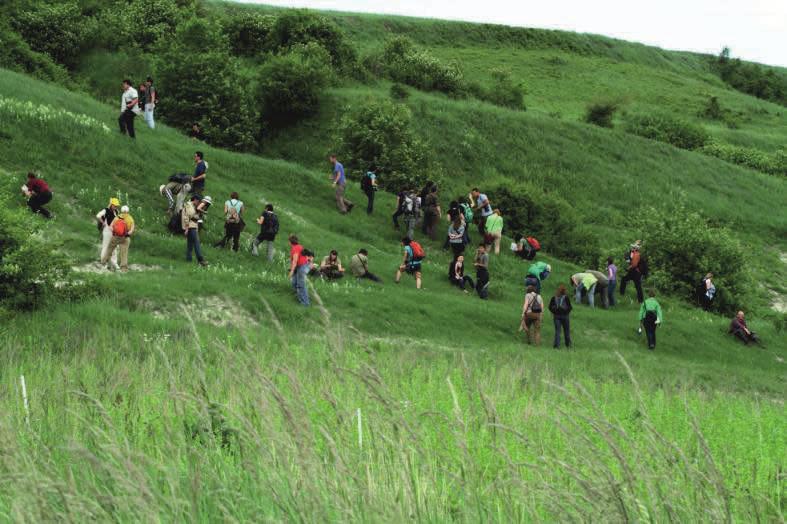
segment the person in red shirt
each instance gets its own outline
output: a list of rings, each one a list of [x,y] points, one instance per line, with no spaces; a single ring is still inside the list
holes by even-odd
[[[27,204],[33,213],[39,213],[48,219],[52,218],[50,211],[43,207],[43,206],[51,201],[52,197],[52,193],[47,183],[42,179],[37,177],[36,173],[29,172],[27,176],[27,183],[23,188],[23,192],[28,198]]]
[[[312,265],[309,255],[310,253],[300,244],[297,235],[290,235],[289,240],[291,247],[290,254],[291,264],[290,262],[289,277],[299,302],[304,306],[308,307],[310,303],[307,286],[307,277]]]

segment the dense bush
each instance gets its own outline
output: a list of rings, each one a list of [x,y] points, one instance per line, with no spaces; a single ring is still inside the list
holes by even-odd
[[[537,237],[546,251],[551,255],[571,260],[593,268],[597,265],[601,256],[598,238],[590,228],[584,225],[576,208],[556,194],[547,192],[528,184],[513,185],[507,184],[489,188],[487,192],[494,206],[503,210],[507,230],[515,236],[523,233]]]
[[[131,44],[136,45],[146,50],[152,49],[154,45],[161,40],[169,37],[175,33],[179,25],[192,14],[190,10],[182,7],[181,4],[188,5],[188,2],[179,2],[175,0],[143,0],[145,1],[122,2],[115,8],[107,10],[104,14],[107,25],[117,27],[117,36],[120,40],[115,40],[114,45],[124,50]]]
[[[412,115],[408,107],[402,104],[395,104],[388,100],[365,103],[345,117],[341,124],[341,134],[342,140],[340,150],[347,161],[347,165],[357,174],[364,172],[372,165],[376,166],[381,187],[391,192],[419,188],[429,179],[441,184],[441,169],[431,161],[427,144],[417,138],[411,127]]]
[[[321,15],[305,10],[288,10],[277,16],[270,34],[269,47],[273,50],[287,50],[302,45],[317,43],[328,51],[334,66],[338,68],[350,68],[357,58],[354,49],[347,43],[341,30],[335,22]]]
[[[718,291],[714,307],[722,312],[729,313],[746,304],[753,281],[748,271],[749,264],[744,247],[729,230],[711,224],[697,213],[688,209],[685,203],[679,199],[658,208],[648,208],[635,215],[635,226],[639,231],[639,237],[645,240],[643,252],[648,256],[650,273],[647,283],[665,292],[675,293],[688,300],[695,301],[697,287],[706,273],[714,273],[714,282]]]
[[[211,144],[243,150],[252,148],[255,140],[254,127],[255,115],[251,112],[256,105],[249,97],[247,84],[239,71],[236,59],[229,54],[228,44],[218,25],[203,19],[194,18],[180,25],[174,38],[164,53],[158,55],[157,80],[160,89],[168,95],[159,108],[162,115],[170,125],[184,129],[190,128],[192,123],[199,122],[202,126],[206,140]]]
[[[468,86],[469,91],[477,98],[484,100],[499,106],[517,110],[525,110],[524,97],[524,88],[521,82],[515,81],[510,71],[497,68],[490,71],[493,81],[491,88],[485,88],[479,85]]]
[[[618,102],[612,101],[599,101],[591,104],[587,107],[584,120],[588,123],[602,127],[609,128],[613,128],[613,117],[619,106]]]
[[[769,174],[782,175],[787,175],[787,152],[780,150],[773,154],[769,154],[754,148],[712,142],[704,146],[701,150],[702,153],[719,158],[728,162],[740,165]]]
[[[627,132],[651,139],[667,143],[679,148],[690,150],[701,148],[709,139],[709,135],[702,127],[683,120],[664,115],[637,115],[629,117],[626,121],[625,128]]]
[[[731,59],[729,48],[724,48],[718,57],[714,60],[713,65],[720,77],[728,84],[735,89],[751,95],[783,105],[787,105],[787,77],[782,72],[777,73],[773,68],[766,68],[753,63],[745,63],[738,59]]]
[[[229,39],[231,49],[233,53],[239,56],[253,56],[266,51],[270,43],[271,37],[276,21],[276,17],[272,15],[267,15],[256,12],[249,12],[245,10],[228,18],[223,24],[225,32]]]
[[[45,53],[58,63],[73,68],[76,64],[82,52],[89,44],[96,27],[95,19],[83,16],[80,7],[75,0],[69,0],[60,2],[40,2],[21,8],[11,16],[11,23],[13,27],[31,47],[35,51]]]
[[[49,55],[32,50],[29,45],[23,38],[0,21],[0,67],[27,74],[43,80],[56,82],[67,86],[71,84],[68,72],[53,60]]]
[[[313,114],[318,110],[321,92],[328,82],[330,75],[330,55],[318,44],[312,43],[307,45],[295,46],[289,53],[271,58],[260,71],[257,98],[261,104],[261,117],[265,127],[281,128],[294,123],[301,118]]]
[[[408,98],[410,94],[406,87],[402,84],[398,83],[392,83],[390,90],[390,95],[392,99],[397,100],[404,100]]]
[[[463,75],[457,64],[445,64],[426,50],[418,49],[410,39],[402,36],[398,36],[387,41],[381,55],[367,59],[365,63],[369,69],[396,82],[403,83],[427,91],[438,91],[454,95],[464,93],[465,85]]]

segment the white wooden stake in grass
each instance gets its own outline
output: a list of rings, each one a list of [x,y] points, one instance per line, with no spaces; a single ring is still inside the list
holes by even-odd
[[[359,448],[361,448],[362,450],[363,438],[362,422],[361,413],[361,409],[357,407],[357,422],[358,436],[358,440]]]
[[[24,375],[20,375],[20,380],[22,391],[24,410],[25,408],[25,420],[28,427],[30,423],[29,420],[29,407],[27,395],[26,386]]]

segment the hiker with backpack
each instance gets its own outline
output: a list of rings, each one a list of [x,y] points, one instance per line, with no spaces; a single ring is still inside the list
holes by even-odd
[[[333,167],[332,176],[332,182],[335,187],[335,198],[338,211],[342,214],[346,214],[350,212],[355,205],[345,197],[346,183],[346,179],[344,167],[337,159],[337,155],[333,154],[329,158]]]
[[[569,316],[572,310],[572,306],[568,296],[565,284],[559,284],[556,293],[551,299],[548,308],[553,316],[555,334],[553,348],[560,349],[560,332],[562,327],[566,348],[571,347],[570,327]]]
[[[337,250],[332,250],[329,254],[323,258],[317,270],[320,277],[329,280],[337,280],[343,278],[344,274],[344,269],[339,258]]]
[[[402,238],[402,245],[404,248],[402,263],[399,267],[395,275],[395,281],[397,284],[400,282],[403,271],[415,277],[416,281],[416,288],[421,290],[422,282],[422,275],[421,271],[422,261],[426,256],[424,251],[420,244],[408,237]]]
[[[547,279],[551,273],[551,265],[542,261],[538,261],[530,265],[528,268],[525,279],[525,287],[533,285],[538,293],[541,294],[542,281]]]
[[[33,172],[28,172],[26,184],[22,187],[22,191],[27,198],[27,205],[34,214],[40,214],[47,219],[53,218],[51,214],[44,206],[51,201],[53,195],[47,183]]]
[[[224,248],[231,238],[233,243],[232,247],[233,251],[238,252],[240,235],[245,227],[243,216],[245,209],[243,202],[239,200],[239,196],[237,192],[232,192],[229,200],[225,201],[224,208],[225,221],[224,228],[225,233],[223,238],[213,246],[215,247]]]
[[[448,243],[452,249],[454,258],[455,258],[463,254],[465,249],[465,226],[463,218],[460,215],[452,222],[448,229]]]
[[[307,276],[312,267],[312,262],[309,251],[300,244],[297,235],[291,234],[288,239],[291,247],[290,252],[290,266],[288,275],[297,298],[300,304],[306,307],[310,306],[310,302],[307,285]]]
[[[371,167],[362,178],[361,183],[361,188],[367,197],[367,214],[371,215],[373,211],[375,193],[378,189],[376,171],[375,167]]]
[[[759,344],[761,344],[760,338],[752,331],[748,327],[745,320],[745,316],[743,311],[738,311],[735,317],[732,320],[728,332],[740,340],[746,345],[752,342]]]
[[[134,119],[141,111],[138,106],[139,98],[137,90],[132,87],[132,83],[128,78],[122,81],[122,88],[123,92],[121,97],[120,114],[118,121],[121,134],[126,134],[133,139],[135,138]]]
[[[204,158],[204,154],[200,151],[196,151],[194,156],[195,170],[191,180],[191,193],[204,194],[208,165]]]
[[[464,274],[464,256],[460,254],[449,264],[448,275],[450,283],[456,286],[466,293],[468,293],[467,286],[471,289],[476,289],[473,280],[468,276]]]
[[[488,299],[488,291],[490,278],[488,269],[489,263],[489,255],[487,254],[485,244],[481,243],[477,249],[474,261],[474,265],[476,272],[476,290],[479,296],[483,300]]]
[[[713,273],[709,272],[701,281],[700,290],[700,299],[702,306],[705,311],[709,311],[716,294],[716,288],[713,282]]]
[[[191,191],[191,176],[184,173],[175,173],[168,178],[167,184],[159,186],[159,192],[167,199],[168,205],[167,213],[174,214],[181,212],[186,195]]]
[[[515,244],[512,244],[511,248],[515,255],[525,260],[533,260],[536,256],[537,253],[541,248],[540,244],[536,238],[532,237],[526,237],[524,233],[520,237],[519,241]]]
[[[368,279],[377,282],[383,282],[380,278],[373,274],[368,269],[368,251],[362,248],[350,259],[350,269],[353,275],[358,279]]]
[[[571,281],[575,288],[575,300],[577,304],[581,304],[583,292],[587,295],[588,303],[591,308],[595,307],[594,304],[594,297],[596,288],[598,281],[597,277],[588,272],[582,272],[571,275]]]
[[[654,350],[656,345],[656,330],[661,324],[663,319],[661,307],[655,297],[655,290],[649,290],[649,297],[641,305],[639,314],[640,326],[639,333],[644,328],[646,335],[649,350]]]
[[[603,273],[599,271],[589,269],[585,272],[594,276],[597,280],[595,291],[599,293],[602,301],[602,307],[606,310],[609,306],[609,293],[608,295],[609,282],[608,277]]]
[[[192,252],[196,255],[199,265],[204,267],[208,265],[202,254],[199,233],[199,226],[202,219],[202,210],[205,209],[201,204],[202,198],[199,194],[192,194],[190,200],[185,204],[181,214],[181,228],[187,240],[186,251],[186,262],[192,262]]]
[[[117,215],[120,204],[119,198],[110,198],[108,206],[97,213],[95,217],[99,231],[101,234],[101,247],[99,257],[100,262],[111,258],[111,262],[114,269],[119,269],[117,262],[117,255],[114,250],[110,250],[110,246],[113,236],[111,225]],[[107,262],[101,262],[102,265]]]
[[[438,185],[432,185],[426,197],[423,201],[424,232],[432,241],[436,240],[437,226],[439,223],[442,213],[439,202],[438,189]]]
[[[261,243],[267,242],[267,260],[272,263],[274,256],[274,242],[279,230],[279,223],[277,215],[274,212],[274,207],[270,204],[266,204],[265,210],[257,220],[257,224],[260,224],[260,234],[253,240],[252,245],[251,252],[253,256],[259,256],[258,248]]]
[[[405,191],[403,198],[403,208],[402,215],[406,231],[406,236],[409,238],[413,238],[414,232],[420,212],[419,202],[420,202],[416,194],[412,191]]]
[[[612,257],[608,257],[607,262],[607,272],[608,286],[607,290],[608,294],[608,302],[609,306],[615,306],[616,302],[615,297],[615,291],[617,280],[617,268]]]
[[[527,286],[527,292],[524,300],[520,330],[526,332],[528,344],[533,345],[540,346],[541,342],[541,329],[543,314],[543,299],[534,286]]]
[[[493,244],[495,256],[500,254],[500,245],[502,237],[502,233],[504,222],[500,209],[495,209],[492,214],[487,218],[485,227],[486,231],[484,239],[487,246],[488,246],[487,250],[491,253]]]
[[[115,216],[110,225],[112,236],[108,251],[102,256],[101,265],[107,265],[110,261],[110,253],[112,253],[117,249],[120,261],[119,267],[121,272],[128,272],[128,256],[130,244],[130,238],[133,234],[135,230],[135,223],[128,206],[122,206],[119,213]],[[113,262],[113,268],[117,270],[117,264]]]
[[[620,290],[620,297],[624,296],[627,282],[633,281],[636,289],[637,299],[640,304],[644,302],[644,297],[642,287],[642,279],[647,276],[646,263],[640,252],[642,242],[638,240],[630,246],[630,250],[626,257],[628,264],[626,273],[621,281]]]
[[[480,214],[478,218],[478,230],[483,240],[486,231],[486,221],[493,213],[491,203],[486,194],[480,193],[479,189],[475,187],[468,196],[472,207],[474,210],[478,210]]]

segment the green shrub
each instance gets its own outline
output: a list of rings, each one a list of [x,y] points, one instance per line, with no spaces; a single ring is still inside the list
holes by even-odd
[[[228,44],[218,25],[203,19],[193,18],[179,26],[175,37],[165,52],[158,56],[157,81],[161,90],[167,94],[159,109],[163,117],[169,124],[182,129],[190,128],[193,122],[200,122],[207,142],[215,145],[243,150],[250,149],[255,143],[254,124],[256,118],[251,110],[256,106],[249,98],[246,82],[239,72],[237,60],[229,54]]]
[[[48,54],[37,52],[31,49],[29,45],[22,37],[0,22],[0,67],[19,72],[28,74],[38,79],[55,82],[69,86],[71,82],[67,71],[53,60]]]
[[[345,39],[341,30],[335,22],[324,16],[305,10],[288,10],[277,16],[270,34],[269,47],[274,50],[287,50],[296,46],[314,43],[318,44],[328,51],[333,65],[338,68],[348,68],[358,59],[354,50]]]
[[[493,81],[492,85],[488,88],[483,86],[476,82],[469,82],[466,86],[466,91],[472,96],[499,106],[517,110],[525,110],[524,97],[524,88],[522,84],[514,80],[509,70],[497,68],[490,71]]]
[[[395,83],[391,85],[390,91],[390,95],[392,99],[397,100],[404,100],[408,98],[410,94],[406,87],[402,84],[399,83]]]
[[[146,50],[151,50],[160,40],[168,38],[175,33],[181,23],[191,14],[188,9],[182,9],[176,0],[146,0],[124,3],[121,8],[107,10],[107,16],[116,18],[120,40],[116,42],[117,47],[124,49],[130,44],[134,44]]]
[[[635,215],[635,226],[644,242],[643,253],[648,257],[650,273],[647,283],[662,291],[676,294],[687,300],[696,301],[696,288],[706,273],[712,272],[717,290],[714,308],[725,313],[731,313],[749,301],[749,293],[753,286],[753,278],[748,269],[750,265],[743,245],[728,229],[711,224],[696,212],[688,209],[683,199],[667,200],[667,204],[658,208],[648,208]]]
[[[764,67],[757,64],[743,62],[739,59],[731,59],[729,48],[725,47],[717,58],[711,64],[722,80],[735,89],[753,96],[787,106],[787,76],[781,71],[777,72],[774,68]]]
[[[389,40],[385,45],[382,53],[376,60],[367,60],[367,65],[374,71],[380,71],[391,80],[409,85],[425,91],[438,91],[450,94],[457,95],[465,91],[464,76],[456,63],[445,64],[426,50],[418,49],[410,39],[402,36],[398,36]]]
[[[719,158],[725,161],[743,166],[769,174],[780,175],[787,175],[787,154],[784,150],[780,150],[773,154],[769,154],[754,148],[711,142],[701,149],[702,153]]]
[[[575,207],[556,194],[548,192],[529,184],[511,185],[507,184],[488,188],[487,192],[495,207],[505,210],[504,217],[507,230],[515,236],[522,234],[537,237],[546,251],[551,255],[571,260],[594,268],[599,261],[601,255],[597,236],[585,225]]]
[[[320,96],[330,77],[330,57],[326,50],[314,42],[304,46],[296,46],[287,54],[274,57],[266,63],[260,72],[257,98],[262,106],[261,115],[264,125],[274,129],[286,127],[296,122],[301,118],[315,113],[319,107]]]
[[[269,49],[272,33],[277,20],[275,16],[262,14],[257,12],[244,11],[236,14],[223,23],[225,33],[228,37],[231,49],[234,54],[240,56],[254,56]]]
[[[709,140],[709,136],[703,128],[683,120],[664,115],[636,115],[628,118],[625,125],[625,130],[630,133],[647,138],[667,143],[679,148],[690,150],[701,148]]]
[[[724,118],[724,113],[718,100],[718,97],[714,96],[709,96],[705,106],[701,114],[703,117],[714,120],[720,120]]]
[[[412,117],[410,109],[402,104],[395,104],[388,100],[364,103],[343,119],[341,125],[341,151],[349,166],[358,176],[372,165],[377,167],[380,186],[386,190],[393,192],[420,187],[428,180],[441,184],[441,169],[430,160],[428,145],[416,137],[411,127]]]
[[[586,108],[585,122],[602,127],[609,128],[613,128],[613,118],[615,113],[619,107],[619,103],[612,101],[599,101],[591,104]]]

